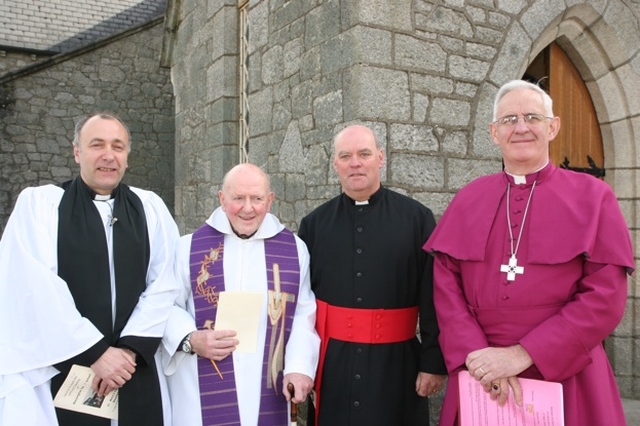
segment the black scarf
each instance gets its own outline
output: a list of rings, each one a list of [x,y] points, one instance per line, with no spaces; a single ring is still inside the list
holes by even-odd
[[[150,247],[145,212],[141,200],[127,185],[121,184],[111,193],[114,200],[113,217],[118,219],[113,222],[113,249],[116,290],[115,321],[112,317],[112,301],[107,241],[101,216],[93,201],[95,193],[78,177],[61,185],[65,191],[59,206],[58,237],[58,274],[67,284],[79,312],[93,323],[105,337],[100,342],[81,354],[56,366],[62,372],[52,380],[52,389],[55,394],[64,380],[72,364],[90,365],[111,346],[124,346],[135,350],[138,354],[136,371],[131,380],[120,389],[119,402],[119,425],[162,425],[161,397],[153,356],[160,339],[129,336],[120,339],[120,335],[138,301],[139,297],[146,288],[146,278],[150,255]],[[108,424],[108,420],[64,410],[57,409],[60,425],[94,425]]]

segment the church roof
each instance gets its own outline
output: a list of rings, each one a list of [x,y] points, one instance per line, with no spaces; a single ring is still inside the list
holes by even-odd
[[[67,0],[3,0],[0,4],[0,49],[11,49],[49,52],[54,53],[64,52],[77,48],[151,20],[165,13],[167,0],[85,0],[81,1]]]

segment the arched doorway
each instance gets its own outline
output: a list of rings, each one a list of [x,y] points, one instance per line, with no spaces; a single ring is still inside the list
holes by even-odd
[[[554,102],[554,114],[561,118],[561,129],[557,137],[550,145],[550,151],[551,161],[558,166],[588,173],[600,178],[605,177],[602,137],[594,106],[586,86],[574,65],[559,45],[554,42],[549,45],[536,57],[527,70],[523,78],[537,82],[548,91]]]

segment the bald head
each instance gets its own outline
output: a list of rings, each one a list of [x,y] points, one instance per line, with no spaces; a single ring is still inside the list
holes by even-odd
[[[252,164],[244,163],[234,167],[224,176],[222,188],[219,192],[219,197],[222,208],[227,216],[234,231],[241,237],[247,237],[253,235],[259,228],[270,209],[274,196],[270,189],[269,179],[266,173],[260,168]]]
[[[270,193],[270,184],[268,175],[259,167],[250,163],[244,163],[235,166],[226,173],[223,179],[222,186],[223,191],[231,184],[237,181],[243,182],[253,180],[258,181],[262,181],[265,186],[266,184],[266,191]]]

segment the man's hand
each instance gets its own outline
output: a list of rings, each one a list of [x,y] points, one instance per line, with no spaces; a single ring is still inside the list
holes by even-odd
[[[295,403],[300,403],[305,401],[309,392],[310,392],[313,387],[314,381],[308,376],[297,373],[289,373],[283,377],[283,393],[287,401],[291,400]],[[295,395],[291,395],[287,388],[288,383],[293,383]]]
[[[92,389],[100,396],[106,395],[113,390],[121,387],[130,379],[135,371],[136,363],[132,354],[120,348],[110,347],[103,354],[91,367],[95,374],[92,384]]]
[[[435,375],[423,372],[419,372],[416,382],[416,391],[418,395],[422,397],[426,397],[434,395],[443,389],[444,387],[447,376],[445,375]]]
[[[525,370],[533,364],[533,360],[522,346],[518,344],[513,346],[502,348],[489,347],[474,351],[468,354],[465,363],[470,374],[486,388],[494,381],[498,379],[512,377],[516,376]]]
[[[506,403],[510,388],[513,392],[515,401],[518,406],[522,406],[523,400],[522,388],[517,377],[517,375],[533,365],[533,361],[527,352],[521,345],[517,344],[506,348],[485,348],[469,353],[465,363],[471,375],[482,384],[485,391],[490,393],[491,400],[497,400],[499,405],[502,406]]]
[[[237,333],[232,330],[197,330],[192,332],[190,340],[193,351],[203,357],[217,361],[224,359],[235,350],[240,341],[233,338]]]
[[[484,387],[484,390],[489,393],[491,400],[497,400],[500,406],[504,406],[507,401],[510,387],[512,390],[514,395],[514,399],[517,405],[521,407],[523,404],[523,390],[516,375],[508,378],[503,378],[495,380],[487,386]]]

